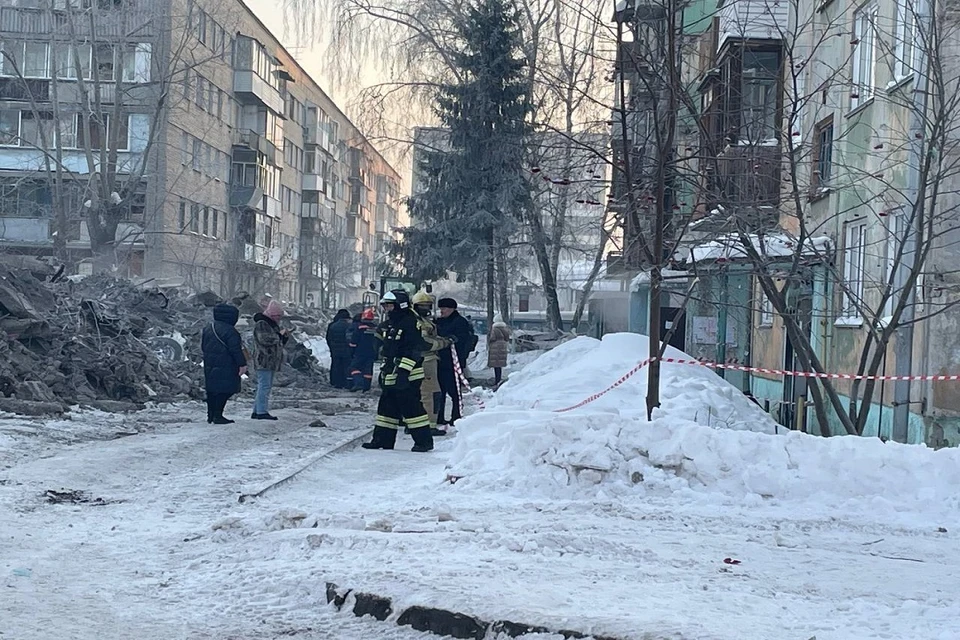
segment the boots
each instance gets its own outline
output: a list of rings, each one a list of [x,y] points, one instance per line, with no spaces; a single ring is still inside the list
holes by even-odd
[[[377,426],[374,430],[373,436],[371,442],[361,444],[363,449],[374,450],[378,449],[389,450],[394,449],[398,430]]]
[[[423,427],[411,429],[411,434],[415,443],[411,451],[416,452],[428,452],[433,450],[434,446],[433,435],[430,427]]]

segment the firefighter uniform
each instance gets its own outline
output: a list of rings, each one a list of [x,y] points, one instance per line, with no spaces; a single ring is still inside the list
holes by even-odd
[[[402,289],[386,293],[381,303],[388,312],[386,319],[378,329],[377,336],[382,342],[381,351],[383,362],[380,375],[381,393],[372,441],[361,445],[367,449],[393,449],[401,422],[409,429],[415,444],[412,451],[425,452],[433,449],[433,437],[431,432],[430,419],[421,402],[420,388],[424,378],[423,354],[428,348],[422,337],[417,317],[410,306],[409,296]]]
[[[422,291],[413,296],[413,305],[418,317],[422,337],[429,347],[424,354],[424,379],[421,385],[421,401],[430,418],[431,430],[434,435],[445,435],[446,432],[436,431],[437,417],[434,402],[434,394],[441,391],[438,376],[438,352],[451,344],[449,340],[438,335],[436,327],[431,318],[433,309],[433,297]]]

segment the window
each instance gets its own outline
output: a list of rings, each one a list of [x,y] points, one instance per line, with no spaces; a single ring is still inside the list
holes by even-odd
[[[182,132],[181,137],[181,152],[182,150],[181,164],[185,166],[189,164],[191,155],[190,142],[190,136],[186,132]]]
[[[203,76],[197,74],[196,78],[195,91],[193,98],[196,105],[202,108],[205,108],[205,89],[207,81]]]
[[[742,70],[741,138],[750,143],[762,143],[776,138],[776,121],[778,88],[779,84],[778,76],[780,63],[779,54],[775,52],[745,51],[743,55]],[[652,112],[648,112],[646,128],[648,137],[653,129]]]
[[[202,142],[198,139],[194,138],[192,141],[192,168],[197,171],[200,171],[202,160]]]
[[[202,11],[198,10],[196,17],[196,37],[200,42],[205,44],[207,40],[207,15]]]
[[[525,312],[529,311],[530,301],[530,294],[526,292],[518,292],[518,312]]]
[[[94,59],[99,81],[110,81],[114,80],[115,59],[115,53],[114,48],[111,44],[98,43],[93,50]]]
[[[215,238],[219,237],[219,211],[216,209],[212,209],[212,217],[211,236]]]
[[[20,110],[0,110],[0,145],[15,145],[19,144]]]
[[[878,5],[872,4],[859,9],[854,15],[852,83],[850,97],[850,108],[854,109],[872,99],[874,94],[876,83],[877,40],[876,31]]]
[[[814,132],[813,166],[811,176],[811,196],[817,196],[829,187],[832,175],[833,115],[816,124]]]
[[[46,78],[50,76],[48,62],[48,56],[49,48],[46,43],[32,42],[26,42],[24,46],[24,51],[22,71],[24,77],[35,78]]]
[[[187,204],[182,198],[179,203],[178,218],[178,232],[181,233],[186,230],[187,223],[186,214]]]
[[[57,122],[59,143],[62,148],[77,148],[77,143],[78,118],[76,114],[61,114]]]
[[[77,75],[77,71],[72,46],[64,43],[59,43],[55,50],[55,67],[54,71],[57,77],[63,79],[76,79]]]
[[[134,82],[138,80],[137,75],[137,45],[126,45],[120,49],[122,72],[122,80],[125,82]]]
[[[55,122],[53,112],[44,112],[22,111],[21,116],[20,146],[38,148],[49,148],[54,142]]]
[[[916,18],[914,5],[906,0],[898,0],[896,4],[896,22],[894,56],[895,60],[894,71],[894,82],[900,81],[914,74],[918,49],[916,41],[918,35],[916,27]]]
[[[844,276],[845,286],[843,306],[843,317],[848,318],[860,318],[859,308],[863,295],[864,277],[866,225],[862,222],[852,222],[847,224],[845,238],[844,261]]]
[[[208,206],[204,206],[203,209],[202,230],[202,234],[206,236],[210,235],[210,209]]]
[[[774,318],[774,307],[772,302],[762,289],[758,287],[759,291],[758,292],[760,299],[760,326],[772,326]]]
[[[190,227],[190,231],[193,233],[199,234],[199,227],[200,205],[197,203],[191,203]]]

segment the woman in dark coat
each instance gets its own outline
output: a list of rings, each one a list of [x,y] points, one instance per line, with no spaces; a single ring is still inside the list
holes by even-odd
[[[241,338],[235,327],[239,317],[239,308],[226,304],[220,304],[213,308],[213,322],[203,329],[201,344],[203,359],[208,412],[207,422],[220,425],[234,423],[222,415],[229,397],[240,391],[241,375],[245,373],[247,364],[243,351]]]
[[[331,356],[330,377],[331,385],[336,388],[345,389],[349,388],[349,368],[351,357],[351,351],[347,334],[351,326],[351,317],[347,309],[340,309],[333,320],[328,326],[326,333],[326,340]]]

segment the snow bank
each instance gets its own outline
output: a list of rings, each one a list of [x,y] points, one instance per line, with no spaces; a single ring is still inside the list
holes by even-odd
[[[750,505],[764,500],[809,501],[818,505],[883,512],[960,511],[960,450],[938,451],[856,437],[822,438],[794,432],[772,435],[774,423],[761,409],[707,368],[663,363],[662,404],[651,423],[645,420],[646,379],[644,370],[596,402],[566,413],[555,412],[602,390],[646,356],[645,336],[618,334],[603,339],[579,338],[546,353],[517,374],[496,393],[491,409],[462,419],[451,456],[449,474],[464,478],[456,485],[561,498],[601,498],[619,495],[674,495],[680,493],[715,501],[718,494],[736,503]],[[668,350],[668,356],[685,357],[680,351]]]
[[[497,406],[552,411],[568,407],[606,388],[648,356],[648,337],[637,334],[622,333],[606,335],[601,341],[588,337],[579,337],[546,353],[512,376],[497,394]],[[774,433],[777,427],[774,420],[741,392],[707,368],[694,365],[661,363],[661,408],[658,414],[707,425],[735,429]],[[624,417],[645,419],[646,411],[647,372],[644,368],[622,385],[577,412],[591,411],[613,412]],[[679,350],[669,347],[664,355],[675,358],[694,359]]]
[[[502,410],[463,419],[451,462],[450,474],[464,477],[456,486],[477,487],[555,498],[678,495],[714,501],[718,493],[735,504],[754,505],[771,499],[788,503],[809,503],[820,508],[866,513],[892,520],[896,513],[923,513],[935,518],[960,513],[960,449],[931,450],[921,446],[884,443],[876,439],[853,437],[822,438],[797,432],[775,435],[712,428],[664,416],[648,423],[601,414],[584,415]]]

